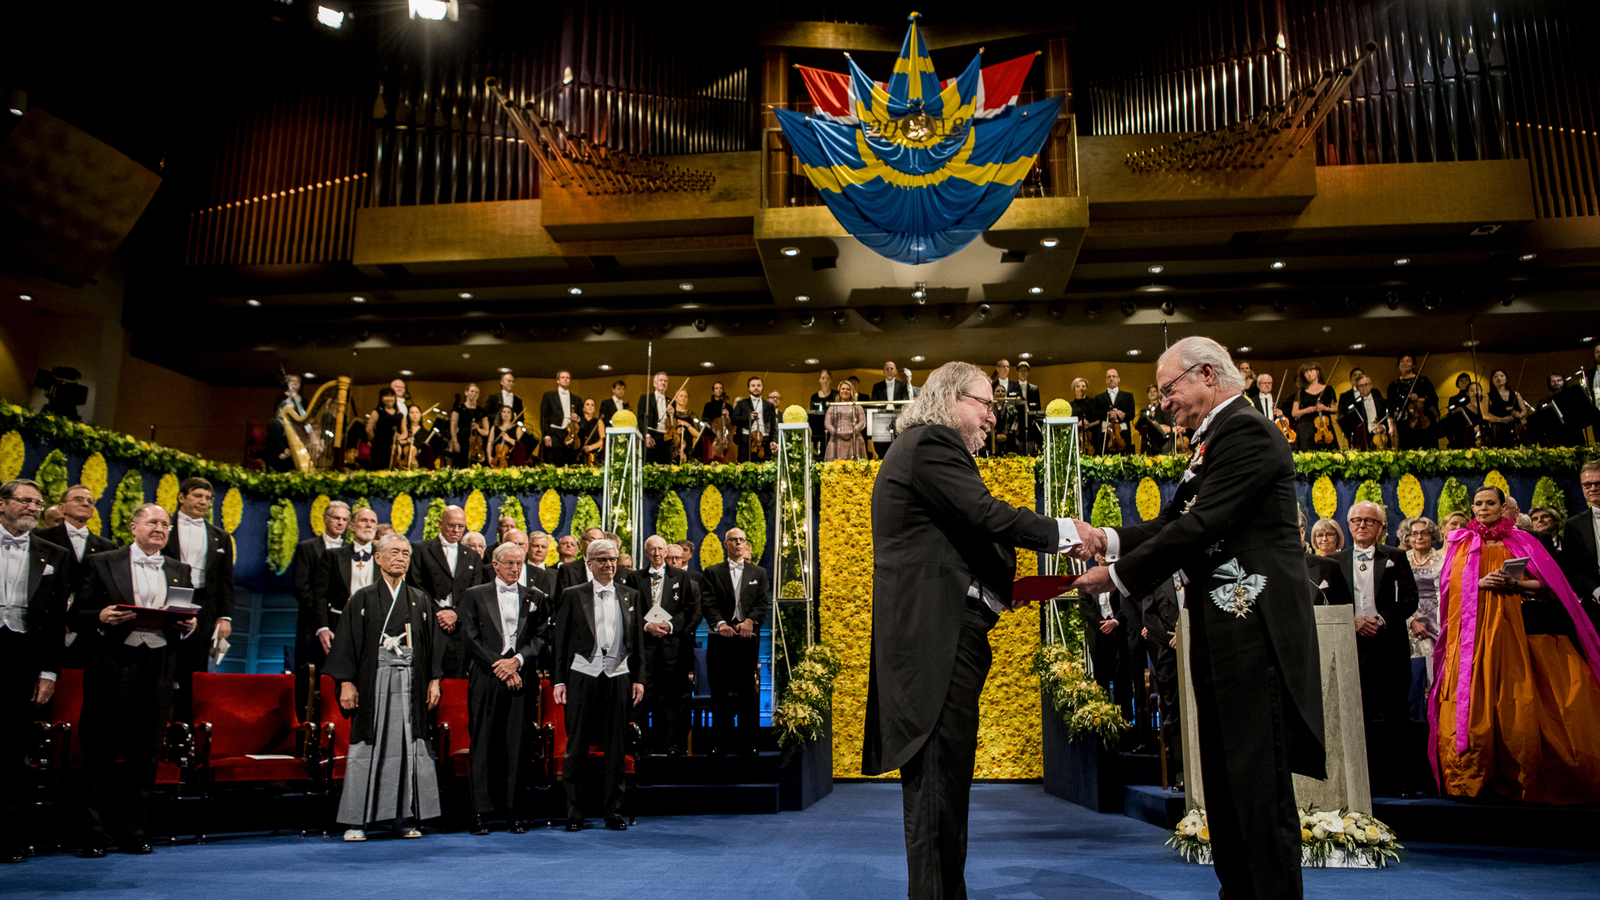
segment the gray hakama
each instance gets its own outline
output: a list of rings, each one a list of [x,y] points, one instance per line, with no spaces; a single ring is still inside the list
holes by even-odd
[[[414,733],[411,707],[413,684],[412,649],[380,647],[373,703],[374,717],[371,740],[351,744],[347,762],[346,775],[337,818],[342,825],[364,828],[368,823],[396,820],[397,826],[407,819],[418,821],[438,817],[441,813],[435,766],[425,738]]]

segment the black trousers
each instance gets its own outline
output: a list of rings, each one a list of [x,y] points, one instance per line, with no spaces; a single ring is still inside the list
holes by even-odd
[[[1128,721],[1135,721],[1134,703],[1137,692],[1134,681],[1132,661],[1128,641],[1128,625],[1119,625],[1110,635],[1099,631],[1099,621],[1085,621],[1085,628],[1095,681],[1107,691],[1109,698],[1121,708]]]
[[[1204,602],[1192,616],[1191,654],[1201,763],[1215,871],[1227,900],[1278,900],[1303,897],[1299,816],[1295,804],[1290,764],[1288,716],[1295,715],[1259,614],[1237,617]]]
[[[1369,638],[1357,636],[1368,768],[1372,791],[1375,796],[1395,796],[1409,784],[1417,751],[1415,743],[1409,739],[1414,733],[1410,721],[1409,699],[1411,684],[1409,644],[1402,644],[1385,635]]]
[[[469,755],[468,777],[474,814],[488,815],[498,808],[508,817],[515,817],[521,761],[524,757],[532,705],[529,699],[532,690],[526,682],[522,690],[512,691],[497,677],[474,663],[469,675],[468,694],[468,722],[471,744]],[[503,768],[494,764],[498,750],[505,752]],[[528,669],[528,677],[533,677],[533,671]]]
[[[580,801],[584,770],[590,746],[604,747],[603,815],[619,814],[624,797],[625,737],[628,710],[631,704],[632,683],[628,675],[595,678],[572,670],[567,681],[567,702],[565,716],[567,738],[562,771],[566,792],[569,821],[583,819]]]
[[[674,448],[666,442],[664,432],[649,431],[646,436],[654,438],[654,447],[644,447],[645,463],[650,464],[668,464],[671,460],[671,455]]]
[[[26,652],[30,641],[28,636],[0,626],[0,817],[0,849],[26,846],[30,829],[24,817],[25,791],[31,780],[26,759],[33,725],[41,711],[31,703],[40,670],[31,653]]]
[[[755,750],[759,730],[759,629],[751,638],[723,637],[713,632],[708,635],[706,659],[716,747],[725,752]]]
[[[967,896],[964,878],[971,782],[977,746],[979,700],[992,660],[987,634],[999,616],[970,602],[963,618],[951,681],[939,716],[920,750],[901,769],[904,821],[908,870],[908,896],[914,900],[961,900]]]
[[[692,693],[685,668],[681,665],[682,640],[676,633],[662,638],[645,635],[643,656],[648,660],[644,698],[634,709],[634,718],[643,732],[645,753],[664,753],[670,748],[684,749],[687,733],[686,705]]]
[[[103,846],[109,843],[113,834],[135,843],[142,840],[148,825],[147,805],[154,788],[163,733],[173,701],[173,683],[179,658],[171,640],[163,648],[131,647],[121,644],[100,648],[85,671],[81,735],[86,754],[85,785],[87,843]],[[121,773],[113,771],[118,757],[124,760]]]
[[[1171,762],[1169,770],[1173,779],[1181,779],[1182,735],[1179,725],[1179,709],[1180,705],[1176,649],[1169,646],[1166,639],[1158,639],[1153,635],[1144,641],[1145,650],[1151,661],[1152,678],[1156,687],[1161,736],[1165,741],[1167,754]]]

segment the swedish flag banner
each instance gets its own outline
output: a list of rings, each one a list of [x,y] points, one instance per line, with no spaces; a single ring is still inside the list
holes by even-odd
[[[932,262],[958,252],[1001,217],[1034,164],[1061,109],[1061,97],[1018,106],[1014,101],[1033,58],[1029,56],[985,69],[980,52],[959,77],[943,83],[937,78],[919,27],[920,15],[914,13],[893,72],[886,83],[875,82],[851,60],[848,75],[806,69],[802,72],[816,108],[813,116],[780,109],[774,111],[806,174],[841,224],[862,243],[891,260],[913,264]]]

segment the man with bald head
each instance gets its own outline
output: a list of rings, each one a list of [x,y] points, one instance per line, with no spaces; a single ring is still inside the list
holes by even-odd
[[[759,729],[759,693],[756,683],[759,661],[759,634],[771,604],[770,579],[765,569],[750,557],[753,550],[745,532],[735,526],[724,534],[725,561],[704,569],[702,612],[708,628],[706,659],[718,751],[755,754],[755,742]]]
[[[694,585],[683,570],[669,564],[669,551],[678,547],[653,534],[644,544],[643,565],[626,573],[621,580],[639,592],[645,609],[643,655],[647,662],[644,699],[635,710],[635,719],[644,730],[646,753],[676,755],[682,752],[687,734],[685,709],[692,690],[688,677],[693,668],[692,643],[686,649],[684,637],[692,634],[692,623],[698,620],[699,598]]]
[[[477,552],[460,543],[466,531],[464,510],[452,504],[441,513],[438,537],[412,545],[410,565],[405,574],[406,582],[424,592],[436,604],[438,625],[444,631],[443,652],[444,678],[467,678],[467,660],[457,627],[456,603],[468,588],[478,583],[482,560]]]
[[[1420,785],[1402,784],[1412,766],[1407,758],[1419,750],[1407,740],[1411,671],[1407,619],[1417,611],[1419,595],[1405,550],[1384,546],[1381,540],[1387,528],[1387,515],[1379,504],[1364,501],[1353,504],[1346,514],[1352,542],[1331,558],[1339,565],[1354,600],[1354,615],[1368,754],[1368,768],[1373,796],[1394,796],[1397,791],[1409,792]]]
[[[586,529],[577,539],[577,558],[560,566],[557,571],[555,583],[555,602],[559,605],[567,588],[584,584],[593,580],[593,573],[585,561],[589,544],[604,537],[604,530],[595,526]]]
[[[1106,390],[1095,397],[1096,410],[1102,423],[1098,443],[1102,451],[1110,441],[1113,432],[1119,434],[1126,443],[1124,447],[1132,449],[1130,425],[1136,414],[1135,401],[1132,394],[1120,388],[1120,373],[1113,367],[1105,372]]]

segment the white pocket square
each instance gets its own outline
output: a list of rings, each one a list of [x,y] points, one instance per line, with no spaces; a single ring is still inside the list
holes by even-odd
[[[55,572],[54,566],[50,564],[46,564],[41,577],[47,577],[51,575]]]
[[[1326,590],[1329,586],[1328,580],[1324,580],[1319,584],[1317,586],[1319,590]]]
[[[1395,564],[1393,560],[1387,560],[1384,568],[1393,567]]]

